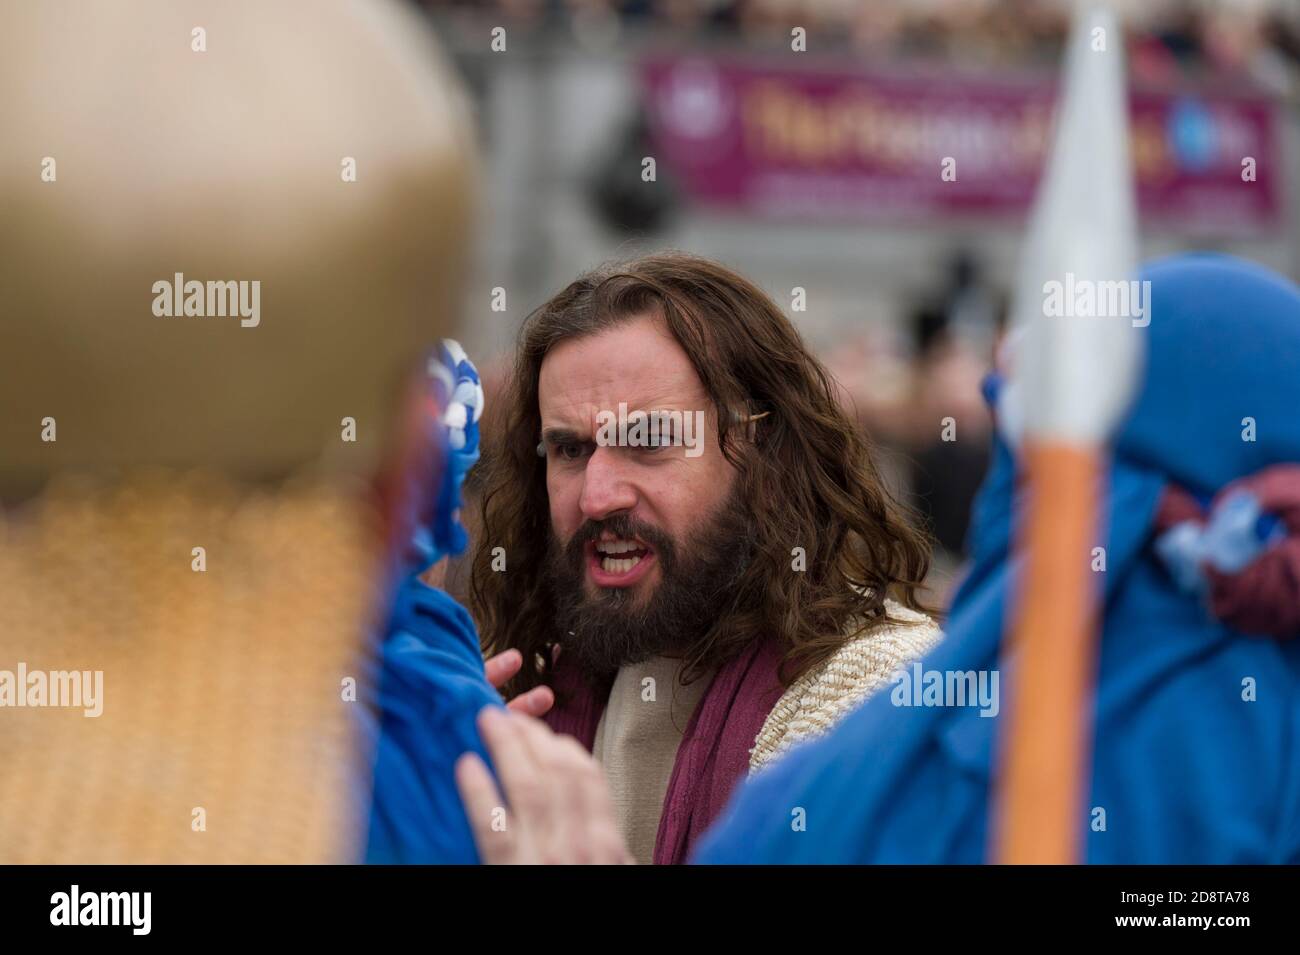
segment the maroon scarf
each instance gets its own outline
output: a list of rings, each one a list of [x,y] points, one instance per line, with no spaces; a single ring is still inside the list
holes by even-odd
[[[685,863],[697,839],[720,814],[737,782],[747,774],[752,746],[766,718],[784,691],[777,674],[782,655],[776,640],[756,640],[718,670],[691,717],[678,750],[665,798],[653,859],[655,864]],[[595,733],[607,702],[613,679],[594,689],[583,682],[574,668],[564,666],[562,653],[555,667],[553,684],[558,702],[544,718],[553,731],[574,735],[590,752],[594,745]]]

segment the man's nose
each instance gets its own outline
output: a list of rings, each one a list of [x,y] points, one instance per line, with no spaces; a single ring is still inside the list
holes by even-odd
[[[580,502],[581,511],[587,520],[603,520],[615,513],[632,510],[637,502],[636,491],[626,474],[627,463],[615,448],[598,446],[588,459],[584,474],[584,484]]]

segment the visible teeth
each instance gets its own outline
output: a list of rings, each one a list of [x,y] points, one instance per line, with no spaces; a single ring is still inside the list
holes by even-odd
[[[622,540],[613,540],[611,541],[601,541],[596,543],[596,550],[601,553],[608,554],[618,554],[641,549],[639,545],[632,541]]]
[[[607,557],[602,558],[601,563],[602,570],[607,573],[623,574],[627,573],[639,563],[642,558],[635,556],[635,557],[622,559]]]

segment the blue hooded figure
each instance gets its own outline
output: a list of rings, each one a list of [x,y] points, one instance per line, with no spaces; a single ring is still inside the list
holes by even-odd
[[[477,371],[457,342],[446,339],[429,365],[431,405],[440,414],[431,421],[434,441],[443,449],[445,462],[440,482],[432,497],[433,508],[417,525],[405,576],[395,596],[388,632],[382,646],[379,707],[380,712],[366,862],[472,864],[480,861],[454,779],[454,763],[464,752],[474,752],[491,765],[476,728],[476,716],[483,707],[503,702],[487,681],[477,631],[467,611],[443,591],[426,585],[418,576],[445,556],[463,552],[468,538],[458,520],[462,482],[479,456],[479,422],[484,398]]]
[[[1258,267],[1217,255],[1186,255],[1154,263],[1140,277],[1150,281],[1151,319],[1142,387],[1116,438],[1101,505],[1106,564],[1099,581],[1101,622],[1093,706],[1091,788],[1077,828],[1082,858],[1090,863],[1300,863],[1300,487],[1300,295],[1293,284]],[[899,679],[893,691],[881,690],[826,737],[807,744],[743,785],[694,858],[703,863],[978,863],[988,861],[990,798],[1001,721],[994,706],[916,706]],[[1014,663],[999,656],[1019,568],[1012,546],[1014,519],[1022,504],[1012,449],[998,439],[993,463],[974,507],[970,537],[973,563],[952,603],[944,640],[922,663],[927,672],[1001,671],[1003,691],[1014,678]],[[997,381],[987,389],[996,411]]]

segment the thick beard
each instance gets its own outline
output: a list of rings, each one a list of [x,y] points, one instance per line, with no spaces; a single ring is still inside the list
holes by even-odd
[[[552,534],[549,546],[548,577],[557,610],[558,639],[564,652],[592,682],[607,678],[623,666],[642,662],[657,656],[684,656],[705,638],[730,603],[736,583],[751,560],[754,544],[748,513],[736,489],[711,522],[681,545],[653,526],[620,514],[603,521],[586,521],[563,546]],[[594,596],[586,592],[584,544],[607,530],[620,537],[637,537],[652,546],[660,568],[660,580],[653,592],[644,595],[639,588],[600,588]]]

